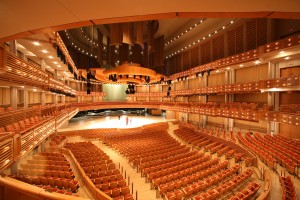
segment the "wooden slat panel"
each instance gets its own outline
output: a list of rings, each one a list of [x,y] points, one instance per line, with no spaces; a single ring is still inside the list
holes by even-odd
[[[236,54],[238,54],[244,52],[244,25],[237,27],[236,30]]]
[[[199,65],[200,64],[199,61],[199,47],[196,47],[190,50],[190,52],[191,55],[189,56],[191,57],[190,61],[190,65],[191,67],[195,67]]]
[[[201,47],[201,64],[205,64],[210,62],[212,61],[211,54],[211,41],[208,41],[208,42],[201,44],[200,49]]]
[[[122,26],[122,34],[123,32],[122,36],[123,40],[122,38],[122,42],[130,45],[133,45],[133,25],[130,21],[130,23],[123,23]]]
[[[224,41],[225,43],[224,35],[225,34],[221,35],[217,37],[212,40],[213,56],[212,54],[213,60],[214,61],[225,57],[224,50],[225,50],[225,46]]]
[[[121,24],[110,24],[110,45],[117,45],[121,44],[122,40],[122,28]]]
[[[143,34],[143,22],[136,22],[136,44],[137,44],[142,48],[144,47]]]
[[[261,18],[263,19],[257,19],[257,43],[256,45],[258,46],[263,45],[267,43],[267,19],[265,18]]]
[[[246,23],[246,38],[247,42],[246,47],[247,47],[247,51],[250,50],[255,49],[257,47],[256,40],[257,36],[255,35],[257,34],[256,31],[256,19],[255,19],[251,20],[252,21]]]
[[[183,53],[182,56],[182,60],[183,70],[187,70],[190,69],[191,65],[190,67],[190,51],[187,51]]]

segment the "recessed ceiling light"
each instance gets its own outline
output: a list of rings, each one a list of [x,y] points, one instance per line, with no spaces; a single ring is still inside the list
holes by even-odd
[[[225,68],[228,70],[231,68],[229,67]]]
[[[220,71],[218,70],[214,71],[217,73]]]
[[[55,61],[52,63],[56,64],[59,62]]]
[[[57,65],[58,68],[61,68],[61,65]]]
[[[53,59],[55,57],[52,56],[48,56],[48,58]]]
[[[48,53],[48,51],[46,50],[42,50],[43,53]]]
[[[287,60],[291,58],[290,57],[286,57],[283,59]]]
[[[253,63],[258,64],[261,62],[258,60],[257,60]]]
[[[241,64],[238,66],[242,67],[245,65]]]
[[[40,43],[36,41],[32,43],[36,46],[40,46]]]
[[[286,53],[283,51],[278,52],[281,54]]]

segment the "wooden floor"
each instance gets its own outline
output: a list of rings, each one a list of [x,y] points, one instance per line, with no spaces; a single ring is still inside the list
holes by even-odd
[[[169,121],[174,121],[172,120],[168,120],[161,116],[146,116],[126,115],[122,115],[119,121],[118,116],[87,116],[75,118],[71,119],[68,126],[63,128],[59,129],[59,131],[64,131],[79,130],[86,129],[105,128],[132,128],[139,127],[144,125],[153,123]],[[126,124],[126,117],[128,117],[128,124]]]
[[[118,116],[96,116],[82,117],[75,119],[71,120],[68,127],[60,129],[59,131],[67,131],[84,129],[103,128],[131,128],[138,127],[143,125],[152,123],[169,121],[160,116],[143,116],[123,115],[119,121]],[[91,140],[94,144],[103,150],[118,166],[120,162],[120,168],[123,168],[123,177],[126,170],[126,177],[128,182],[128,175],[130,178],[130,191],[132,188],[132,182],[133,184],[133,195],[136,200],[136,191],[137,193],[138,200],[156,200],[156,195],[155,190],[150,190],[150,184],[145,182],[145,177],[142,178],[139,173],[128,164],[128,160],[113,149],[107,146],[100,141],[96,140]],[[277,172],[271,172],[272,180],[271,193],[269,199],[281,199],[281,187],[279,182]],[[179,141],[183,144],[189,146],[191,145],[187,144],[179,138],[174,135],[173,132],[178,126],[169,123],[170,127],[168,133],[173,137]],[[82,141],[85,139],[78,137],[68,137],[68,142],[75,142]],[[294,183],[296,188],[296,191],[300,191],[300,182],[298,178],[293,178]],[[267,168],[263,163],[259,161],[259,168],[264,167],[266,170]],[[284,169],[279,166],[277,169],[278,174]],[[126,125],[126,117],[128,117],[130,122]],[[259,182],[258,177],[253,176],[254,179]],[[300,199],[299,192],[297,192],[297,199]],[[231,161],[231,166],[234,164],[232,159]],[[263,187],[259,190],[263,191]],[[254,170],[259,171],[257,168]],[[285,175],[288,175],[287,171]],[[86,197],[89,195],[83,195]]]

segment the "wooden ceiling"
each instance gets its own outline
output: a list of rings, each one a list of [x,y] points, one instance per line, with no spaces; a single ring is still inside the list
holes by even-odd
[[[96,0],[84,1],[77,1],[67,0],[45,1],[20,1],[2,0],[0,3],[0,42],[3,42],[36,34],[73,28],[97,24],[105,24],[121,22],[140,21],[158,19],[181,18],[255,18],[259,17],[276,18],[300,19],[300,0],[294,0],[279,1],[269,0],[247,0],[243,1],[237,0],[230,0],[217,2],[209,0],[191,0],[187,3],[180,0],[145,0],[141,2],[140,0],[126,0],[100,1]]]

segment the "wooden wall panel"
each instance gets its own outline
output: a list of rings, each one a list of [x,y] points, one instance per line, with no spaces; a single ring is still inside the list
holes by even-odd
[[[282,77],[292,75],[300,74],[300,66],[294,66],[296,67],[282,68],[280,71],[280,77]]]
[[[28,104],[32,104],[41,103],[41,93],[35,92],[28,92]]]
[[[252,94],[235,94],[234,97],[234,101],[237,102],[250,102],[263,103],[267,103],[268,101],[268,93],[256,93]]]
[[[72,89],[77,90],[77,82],[73,82],[71,81],[70,80],[69,85]]]
[[[51,94],[46,94],[45,97],[45,102],[48,103],[53,103],[54,101],[53,95]]]
[[[160,97],[151,97],[150,96],[149,101],[153,101],[157,102],[160,101]]]
[[[199,120],[199,114],[188,114],[188,120],[190,121],[197,122],[198,124]]]
[[[192,96],[188,97],[188,102],[200,102],[200,100],[199,96]]]
[[[10,88],[0,88],[0,105],[9,105],[10,103]]]
[[[83,102],[93,102],[93,97],[91,96],[83,96]]]
[[[137,86],[136,88],[136,92],[139,93],[149,92],[148,91],[148,86]]]
[[[280,124],[279,127],[279,135],[290,138],[299,139],[300,139],[300,126],[298,126],[287,124]]]
[[[251,81],[267,80],[268,78],[268,64],[261,64],[263,65],[258,65],[250,67],[242,68],[236,70],[235,73],[235,77],[236,83],[253,82]]]
[[[163,92],[167,92],[169,87],[170,86],[171,86],[171,91],[173,87],[173,91],[174,89],[174,84],[170,84],[172,85],[165,85],[162,86],[162,90]]]
[[[175,88],[173,89],[180,90],[186,89],[185,86],[185,81],[180,81],[175,83]]]
[[[136,97],[136,100],[139,101],[146,101],[147,99],[147,97]]]
[[[216,74],[210,74],[208,77],[208,87],[214,86],[221,85],[225,84],[225,74],[223,73],[218,73]]]
[[[290,93],[280,93],[280,101],[279,99],[280,104],[278,105],[289,104],[299,104],[300,102],[300,93],[294,92]]]
[[[207,119],[208,124],[210,122],[219,124],[223,124],[224,122],[224,118],[222,117],[218,117],[208,116]]]
[[[17,104],[25,103],[24,102],[24,90],[17,90]]]
[[[197,77],[197,78],[187,80],[189,81],[188,85],[189,89],[200,88],[201,87],[201,83],[199,79],[201,78]]]
[[[208,95],[207,97],[207,101],[210,102],[217,102],[222,103],[220,102],[225,102],[225,96],[223,95],[212,95],[214,96]]]
[[[151,86],[150,87],[150,92],[160,92],[160,90],[161,86],[159,85],[153,85]]]
[[[257,127],[259,129],[263,130],[267,130],[267,124],[269,124],[265,121],[254,122],[242,120],[235,119],[234,122],[234,127],[236,126],[243,125],[241,126],[246,128],[242,128],[248,130],[249,130],[250,127],[250,131],[251,129],[251,127]],[[234,131],[238,131],[241,129],[239,128],[235,128]],[[248,129],[247,126],[248,126],[249,126]],[[257,132],[256,130],[255,132]]]

